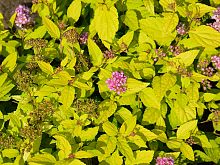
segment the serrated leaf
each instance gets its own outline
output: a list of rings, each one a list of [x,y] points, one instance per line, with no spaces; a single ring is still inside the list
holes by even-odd
[[[115,125],[108,121],[106,121],[102,126],[102,127],[108,136],[116,136],[118,133],[117,127]]]
[[[106,135],[108,134],[105,134],[101,135],[98,139],[96,148],[97,147],[100,151],[104,151],[104,153],[107,157],[108,156],[114,151],[116,147],[116,143],[117,141],[116,137],[110,136]]]
[[[134,162],[136,164],[142,164],[149,163],[153,160],[154,152],[155,151],[149,150],[147,151],[136,151],[136,158]]]
[[[172,61],[175,61],[179,63],[180,64],[184,64],[185,67],[190,66],[193,62],[194,60],[197,56],[199,52],[199,50],[192,50],[188,51],[181,53],[177,56],[173,58],[172,57]]]
[[[127,89],[125,93],[123,94],[122,95],[122,96],[129,95],[139,92],[145,88],[150,84],[148,83],[146,83],[132,78],[128,78],[127,81]]]
[[[173,41],[176,36],[176,32],[174,31],[178,23],[178,18],[177,14],[165,13],[164,13],[163,17],[148,17],[139,21],[141,30],[145,32],[149,37],[156,41],[160,45],[168,45]]]
[[[7,78],[8,76],[8,74],[6,73],[2,73],[4,74],[0,75],[0,86],[1,88]]]
[[[157,109],[153,108],[146,108],[146,110],[144,112],[142,121],[142,125],[156,124],[155,123],[157,122],[161,115],[161,113],[160,109],[156,108]]]
[[[93,156],[93,154],[86,151],[77,151],[74,155],[76,156],[74,157],[79,159],[84,158],[91,158],[95,156],[94,154]]]
[[[125,139],[121,137],[118,137],[117,146],[119,151],[128,159],[132,162],[134,161],[134,157],[132,149],[130,147]]]
[[[19,155],[19,151],[16,149],[4,149],[2,152],[2,156],[4,157],[13,158],[17,157]]]
[[[1,65],[2,67],[7,69],[11,72],[15,69],[16,65],[17,57],[17,53],[15,52],[10,54],[4,59],[4,60]]]
[[[134,31],[130,31],[128,32],[119,39],[117,43],[119,44],[119,46],[124,43],[125,44],[127,45],[125,46],[129,46],[132,40],[134,35]]]
[[[180,126],[177,131],[177,138],[180,139],[188,139],[193,131],[197,128],[197,120],[194,120],[187,122]]]
[[[140,134],[144,136],[144,140],[149,141],[156,139],[158,136],[154,133],[140,125],[136,125],[136,128],[138,132],[138,134]]]
[[[144,5],[147,11],[150,15],[154,15],[155,14],[154,9],[154,0],[143,0]]]
[[[105,46],[109,49],[110,49],[110,42],[111,44],[113,39],[115,35],[115,34],[118,30],[118,24],[119,26],[118,17],[117,9],[113,6],[112,7],[108,9],[106,5],[99,5],[97,9],[96,7],[94,19],[95,23],[95,28],[98,33],[99,36]]]
[[[26,36],[25,40],[32,39],[43,38],[47,30],[45,26],[39,26],[39,27],[34,30],[34,31],[30,33]]]
[[[189,31],[189,34],[191,41],[202,46],[206,48],[215,48],[219,46],[220,44],[220,33],[211,27],[203,25],[202,25],[200,26],[199,26]]]
[[[180,150],[186,158],[192,161],[194,161],[194,155],[192,147],[188,144],[184,142],[183,141],[180,147]]]
[[[103,58],[103,54],[101,50],[100,49],[93,40],[89,38],[88,40],[88,44],[89,54],[91,58],[91,61],[94,66],[100,66],[102,63]]]
[[[66,107],[64,108],[69,108],[73,102],[73,101],[75,97],[75,88],[71,86],[65,86],[63,90],[61,91],[60,102]]]
[[[72,148],[68,140],[64,137],[59,135],[55,135],[54,137],[56,140],[56,144],[57,148],[61,150],[61,152],[62,150],[66,159],[72,151]]]
[[[99,127],[93,127],[95,128],[90,128],[83,130],[82,131],[80,137],[82,141],[89,141],[93,140],[98,133]]]
[[[43,72],[51,75],[53,74],[53,68],[50,64],[43,61],[37,61],[38,65]]]
[[[51,37],[58,39],[60,38],[60,33],[59,29],[55,23],[46,17],[43,16],[42,19],[43,23],[47,29],[48,33],[52,36]]]
[[[38,163],[42,165],[54,165],[56,161],[55,157],[50,154],[46,153],[42,154],[36,155],[35,156],[29,159],[28,158],[28,163]]]
[[[143,102],[145,106],[149,108],[150,107],[158,109],[160,109],[160,102],[157,97],[153,89],[149,87],[147,88],[146,88],[141,91],[139,96],[140,96],[142,102]]]
[[[168,73],[164,74],[165,75],[159,77],[159,76],[154,77],[152,84],[154,92],[158,99],[158,101],[161,101],[164,96],[168,90],[174,86],[176,82],[176,76],[175,76],[171,74]]]
[[[133,116],[129,117],[129,118],[125,120],[120,129],[120,134],[123,134],[123,136],[127,136],[130,135],[130,134],[134,129],[136,125],[136,118],[138,117],[134,116]]]
[[[70,5],[67,10],[67,17],[71,18],[76,22],[77,22],[81,14],[81,10],[82,6],[81,4],[81,0],[74,0]]]
[[[70,165],[87,165],[78,159],[74,159],[74,160],[67,164]],[[58,165],[58,164],[57,163],[57,165]]]
[[[128,10],[125,15],[124,22],[130,29],[134,31],[138,29],[139,28],[139,24],[137,16],[137,13],[133,10]]]

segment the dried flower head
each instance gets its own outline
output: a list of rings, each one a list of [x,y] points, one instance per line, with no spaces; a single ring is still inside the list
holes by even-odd
[[[111,50],[106,50],[106,52],[105,50],[103,54],[106,59],[111,59],[115,57],[115,53]]]
[[[124,74],[122,70],[121,72],[116,71],[112,73],[112,77],[106,80],[106,82],[108,86],[108,87],[111,91],[115,91],[118,95],[126,91],[127,88],[126,87],[127,78]]]

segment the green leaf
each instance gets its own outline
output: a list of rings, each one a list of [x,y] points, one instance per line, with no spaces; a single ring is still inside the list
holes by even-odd
[[[167,11],[173,11],[171,7],[172,4],[174,4],[174,6],[177,5],[175,0],[160,0],[159,2],[166,12]]]
[[[184,64],[185,67],[190,66],[193,62],[194,60],[197,56],[199,52],[199,50],[192,50],[188,51],[181,53],[177,56],[171,59],[174,61],[176,61],[180,64]]]
[[[94,157],[94,154],[91,153],[86,151],[77,151],[74,155],[76,156],[74,157],[80,159],[85,158],[90,158]]]
[[[47,30],[51,36],[52,37],[58,39],[60,38],[60,33],[59,29],[56,24],[46,17],[43,16],[42,19],[44,25],[46,26]]]
[[[168,45],[174,40],[176,36],[176,32],[174,31],[178,23],[178,18],[177,14],[173,13],[164,13],[163,16],[165,17],[148,17],[139,21],[141,30],[142,30],[150,37],[154,40],[160,45]]]
[[[158,109],[160,109],[160,102],[157,97],[153,89],[149,87],[147,88],[146,88],[141,91],[139,96],[140,96],[142,102],[143,102],[145,106],[149,108],[150,107]]]
[[[126,3],[127,8],[130,9],[135,9],[135,10],[142,6],[143,6],[143,1],[141,0],[134,0],[136,1],[132,0],[127,0]]]
[[[194,161],[194,155],[192,147],[188,144],[184,142],[183,141],[180,147],[180,150],[186,158],[192,161]]]
[[[137,16],[137,13],[133,10],[128,10],[125,15],[124,22],[130,29],[134,31],[138,29],[139,28],[139,24]]]
[[[146,83],[132,78],[128,78],[127,81],[127,88],[126,92],[122,94],[122,96],[129,95],[139,92],[145,88],[150,84],[148,83]]]
[[[61,95],[59,99],[60,99],[60,102],[66,107],[64,108],[69,108],[73,102],[73,101],[75,97],[75,88],[71,86],[65,86],[63,90],[61,91]]]
[[[176,81],[176,76],[175,76],[171,74],[168,73],[164,74],[165,75],[159,77],[159,76],[154,77],[152,84],[154,92],[158,99],[158,101],[161,101],[164,96],[168,90],[172,88],[175,85]]]
[[[82,130],[80,137],[82,141],[90,141],[94,139],[95,139],[95,137],[98,133],[99,128],[97,125],[97,127],[85,129],[86,130]]]
[[[67,164],[70,165],[87,165],[78,159],[74,159],[74,160]],[[59,165],[58,163],[57,165]]]
[[[17,57],[17,53],[15,52],[10,54],[4,59],[4,60],[1,65],[2,67],[7,69],[11,72],[15,69],[16,65]]]
[[[4,157],[13,158],[17,157],[19,155],[19,151],[16,149],[4,149],[2,152],[2,156]]]
[[[188,100],[186,95],[184,94],[177,94],[176,100],[174,101],[172,106],[171,107],[170,115],[169,116],[170,124],[174,129],[177,126],[181,125],[188,121],[195,119],[196,119],[196,107],[188,103]]]
[[[108,134],[104,134],[102,135],[98,138],[98,139],[96,147],[101,151],[104,151],[104,153],[107,157],[108,156],[113,152],[114,152],[115,148],[116,148],[116,144],[117,140],[116,137],[110,136],[106,135]],[[106,157],[104,156],[103,156],[104,158]]]
[[[111,165],[122,165],[123,163],[123,157],[119,155],[119,153],[117,149],[111,156],[107,158],[107,162]]]
[[[118,133],[117,127],[115,125],[108,121],[106,121],[102,126],[102,127],[108,136],[116,136]]]
[[[46,33],[47,29],[45,26],[39,26],[39,27],[34,30],[34,31],[30,33],[26,36],[25,40],[32,39],[43,38]]]
[[[119,26],[118,17],[117,9],[113,6],[112,7],[108,9],[106,5],[99,5],[97,9],[95,11],[94,22],[95,20],[95,28],[98,33],[99,36],[105,46],[109,49],[110,49],[110,44],[114,38],[115,34],[118,30],[118,24]]]
[[[53,68],[50,64],[43,61],[37,61],[38,65],[43,72],[51,75],[53,74]]]
[[[191,41],[202,46],[206,48],[215,48],[219,46],[220,44],[220,33],[211,27],[203,25],[202,25],[200,26],[199,26],[189,31],[189,34]]]
[[[118,42],[116,42],[120,45],[119,46],[122,44],[126,44],[126,45],[128,48],[132,40],[134,35],[134,31],[130,31],[128,32],[120,38]]]
[[[156,109],[154,108],[146,108],[146,110],[144,112],[142,122],[143,125],[155,124],[157,122],[161,115],[161,111],[157,108]]]
[[[154,15],[155,14],[154,9],[154,0],[143,0],[144,5],[147,11],[150,15]]]
[[[101,50],[100,49],[93,40],[89,38],[88,40],[88,44],[89,54],[91,58],[91,61],[94,66],[100,66],[102,64],[103,58],[103,54]]]
[[[197,120],[194,120],[187,122],[180,126],[177,131],[177,138],[180,139],[188,139],[193,131],[197,128]]]
[[[149,163],[153,160],[154,152],[155,151],[150,150],[146,151],[142,150],[143,151],[138,151],[134,152],[136,153],[136,158],[134,162],[136,164],[142,164]]]
[[[118,149],[122,154],[123,155],[128,159],[130,159],[128,160],[132,162],[134,161],[134,157],[132,149],[130,147],[125,139],[121,137],[118,137],[117,145]]]
[[[72,148],[68,140],[64,137],[59,135],[55,135],[54,137],[56,140],[56,144],[57,148],[61,150],[64,155],[64,158],[63,159],[68,157],[69,155],[70,153],[71,155],[72,149]]]
[[[123,136],[127,136],[130,135],[130,134],[134,129],[136,125],[137,116],[136,118],[136,116],[133,116],[129,117],[129,118],[125,120],[120,129],[120,134],[123,134]]]
[[[1,88],[7,78],[8,76],[8,74],[6,73],[2,73],[4,74],[0,75],[0,86]]]
[[[81,10],[82,6],[81,4],[81,0],[74,0],[70,5],[67,10],[67,17],[71,18],[76,22],[77,22],[81,14]]]
[[[35,155],[35,156],[29,159],[28,158],[28,163],[36,163],[42,165],[54,165],[56,161],[56,159],[51,154],[45,153],[43,154]]]
[[[143,136],[145,141],[150,141],[156,139],[158,136],[156,134],[145,128],[141,125],[136,125],[136,130],[137,128],[138,134],[139,134]]]

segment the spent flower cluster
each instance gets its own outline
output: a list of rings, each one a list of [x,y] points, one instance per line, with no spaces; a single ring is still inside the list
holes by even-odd
[[[123,71],[120,72],[116,71],[112,73],[112,77],[106,80],[106,82],[108,86],[108,87],[111,91],[115,91],[118,95],[126,91],[127,76],[124,75]]]
[[[23,5],[19,5],[15,10],[16,14],[15,23],[17,27],[22,28],[26,25],[32,22],[31,16],[30,13],[30,9],[27,7]]]
[[[216,69],[220,70],[220,56],[213,56],[212,55],[211,60],[214,65]]]
[[[106,50],[106,52],[105,50],[103,54],[106,59],[111,59],[115,57],[115,53],[111,50]]]
[[[174,159],[170,157],[157,157],[156,161],[156,165],[174,165]]]

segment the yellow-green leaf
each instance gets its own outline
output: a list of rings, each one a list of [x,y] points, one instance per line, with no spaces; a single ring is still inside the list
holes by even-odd
[[[70,19],[71,18],[76,22],[77,22],[80,16],[81,12],[82,5],[81,4],[81,0],[74,0],[70,5],[67,10],[67,15]]]
[[[178,128],[177,133],[177,138],[180,139],[188,139],[193,131],[197,128],[197,120],[191,120],[193,121],[188,121],[190,122],[185,123]]]
[[[108,9],[106,5],[99,5],[95,11],[94,22],[95,20],[95,28],[104,45],[109,49],[110,49],[110,44],[114,38],[115,34],[118,30],[118,25],[119,25],[117,9],[113,6],[112,7]]]
[[[42,71],[46,73],[51,75],[52,73],[53,75],[53,68],[50,64],[43,61],[37,61],[38,65]]]
[[[211,27],[203,25],[199,26],[189,31],[189,35],[191,39],[192,42],[196,42],[195,43],[200,45],[206,48],[214,48],[219,47],[220,43],[220,33]]]
[[[183,141],[180,147],[180,150],[186,158],[192,161],[194,161],[194,155],[192,147],[188,144],[184,142]]]
[[[60,33],[59,29],[55,23],[46,17],[43,16],[42,19],[43,23],[46,27],[48,32],[51,36],[52,37],[56,38],[57,39],[61,38],[60,37]]]
[[[88,45],[89,53],[91,60],[92,64],[95,66],[100,66],[102,63],[103,58],[103,54],[101,50],[100,49],[93,40],[89,38],[88,41]]]

